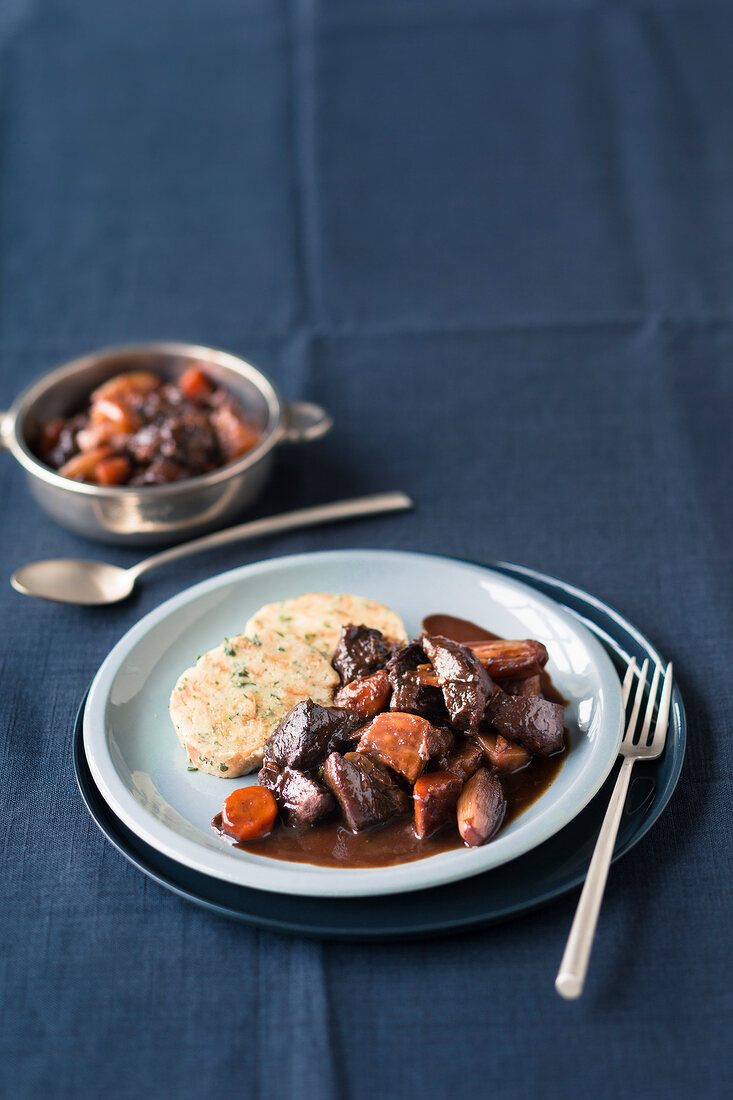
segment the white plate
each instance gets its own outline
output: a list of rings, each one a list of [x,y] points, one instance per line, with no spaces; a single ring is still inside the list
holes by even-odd
[[[619,681],[610,660],[596,639],[561,607],[520,582],[487,569],[442,557],[394,551],[354,550],[297,555],[242,567],[194,586],[151,612],[126,634],[106,658],[91,687],[84,719],[84,747],[93,777],[108,805],[135,834],[170,858],[209,875],[246,886],[281,893],[330,896],[378,895],[430,887],[480,873],[525,853],[566,825],[595,795],[615,762],[622,731],[623,711]],[[548,670],[558,690],[570,701],[566,719],[571,732],[571,749],[555,781],[539,799],[482,848],[453,850],[407,864],[373,869],[340,869],[272,860],[231,847],[214,834],[209,823],[231,790],[257,780],[255,776],[228,780],[189,770],[168,714],[168,698],[179,674],[201,654],[242,629],[249,616],[261,605],[312,591],[347,592],[384,602],[401,614],[410,637],[418,634],[423,616],[439,611],[471,620],[505,637],[540,639],[549,650]]]

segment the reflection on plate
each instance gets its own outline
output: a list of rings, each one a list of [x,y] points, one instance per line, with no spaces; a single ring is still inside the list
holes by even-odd
[[[84,747],[93,778],[111,809],[141,840],[182,865],[225,881],[279,893],[342,897],[398,893],[455,881],[495,867],[528,852],[570,822],[594,796],[616,760],[623,715],[619,682],[610,659],[593,635],[559,605],[520,582],[492,570],[441,557],[400,552],[355,550],[328,552],[282,558],[237,569],[191,588],[142,619],[114,648],[93,681],[84,718]],[[167,713],[168,695],[179,673],[198,655],[238,630],[259,605],[310,591],[351,592],[384,602],[400,613],[410,634],[417,634],[423,615],[439,610],[473,620],[506,637],[533,637],[545,643],[551,657],[547,668],[557,688],[570,702],[566,718],[573,733],[570,753],[556,780],[540,799],[484,847],[447,852],[408,864],[364,870],[337,869],[273,861],[223,845],[208,825],[228,792],[244,782],[189,772]]]

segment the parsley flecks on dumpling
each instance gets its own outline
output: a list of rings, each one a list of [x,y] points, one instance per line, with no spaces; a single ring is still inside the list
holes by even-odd
[[[264,743],[286,713],[299,702],[309,698],[321,704],[330,704],[339,678],[326,657],[316,648],[295,634],[265,629],[229,639],[205,654],[180,676],[171,695],[169,710],[176,731],[192,762],[198,769],[220,777],[237,777],[254,770],[262,764]]]
[[[406,631],[399,615],[381,603],[349,594],[308,593],[297,597],[265,605],[252,616],[246,625],[245,634],[250,636],[259,631],[272,630],[297,636],[309,642],[331,661],[344,625],[364,625],[379,630],[389,642],[402,643],[407,641]]]

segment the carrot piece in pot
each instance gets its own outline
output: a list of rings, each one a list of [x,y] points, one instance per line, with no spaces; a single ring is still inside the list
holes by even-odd
[[[178,380],[178,385],[186,397],[195,402],[204,401],[213,394],[214,387],[212,382],[201,368],[192,365],[185,370]]]
[[[95,474],[97,483],[103,486],[115,486],[125,483],[130,477],[132,470],[129,460],[123,456],[111,456],[100,461],[96,467]]]

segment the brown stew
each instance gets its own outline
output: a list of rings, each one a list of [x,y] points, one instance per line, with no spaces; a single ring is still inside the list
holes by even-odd
[[[214,818],[212,825],[224,839],[247,852],[280,860],[334,867],[355,868],[383,867],[416,860],[465,846],[454,817],[436,832],[421,839],[415,833],[413,812],[392,816],[386,823],[354,831],[349,829],[342,818],[333,815],[312,825],[294,827],[279,821],[269,834],[259,839],[236,843],[221,830],[221,813]],[[519,770],[500,775],[506,802],[502,827],[523,812],[550,786],[562,767],[569,744],[566,729],[562,750],[549,756],[532,755],[526,765]],[[442,613],[425,617],[423,628],[428,635],[439,635],[462,643],[498,640],[497,636],[472,623]],[[541,671],[541,694],[556,703],[565,702],[553,686],[547,673]]]
[[[67,418],[55,418],[42,426],[35,448],[38,457],[65,478],[103,486],[139,486],[160,485],[211,472],[246,454],[259,442],[262,432],[227,389],[214,383],[200,364],[190,365],[176,382],[169,382],[149,371],[132,371],[116,375],[91,393],[88,407]]]

